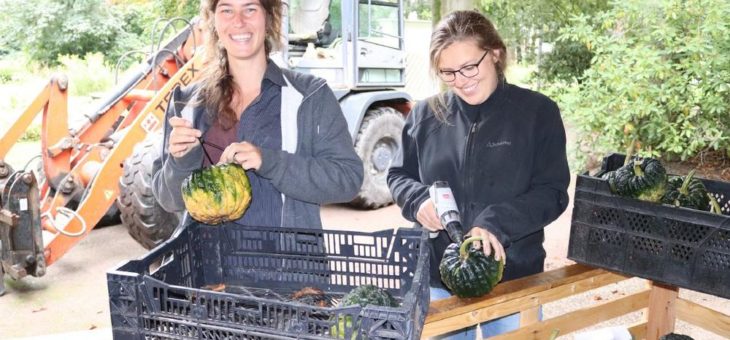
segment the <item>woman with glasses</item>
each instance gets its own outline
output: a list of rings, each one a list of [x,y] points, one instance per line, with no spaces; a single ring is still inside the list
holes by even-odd
[[[169,211],[181,211],[185,209],[181,193],[181,183],[194,170],[216,163],[239,163],[247,172],[253,191],[251,205],[238,223],[253,226],[304,228],[321,227],[319,204],[350,201],[359,191],[363,178],[363,165],[353,148],[346,122],[336,97],[323,79],[279,68],[268,56],[281,40],[282,0],[202,0],[201,7],[202,24],[206,32],[205,58],[201,78],[192,86],[174,91],[167,110],[168,123],[165,128],[165,145],[168,152],[159,171],[153,176],[153,193],[163,208]]]
[[[464,234],[483,237],[482,246],[484,253],[506,261],[503,280],[511,280],[543,271],[545,257],[543,228],[561,214],[568,204],[567,188],[570,178],[566,155],[566,137],[558,106],[550,99],[536,92],[510,84],[505,79],[507,49],[491,22],[477,11],[458,11],[447,15],[437,26],[431,36],[430,59],[432,70],[447,87],[446,91],[417,104],[408,117],[402,135],[402,147],[388,173],[388,185],[404,217],[431,231],[431,300],[451,296],[440,280],[438,265],[450,240],[440,224],[433,202],[429,197],[429,186],[436,181],[448,181],[460,210]],[[519,315],[515,314],[481,325],[482,337],[493,336],[519,327]],[[475,339],[475,329],[467,329],[448,335],[446,339]]]

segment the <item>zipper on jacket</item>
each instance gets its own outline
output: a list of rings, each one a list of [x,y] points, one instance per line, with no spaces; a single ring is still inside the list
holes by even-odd
[[[464,183],[462,190],[464,199],[462,205],[461,211],[463,211],[465,215],[472,219],[472,214],[471,210],[467,210],[471,201],[470,189],[468,189],[473,187],[473,177],[469,170],[471,156],[471,152],[473,148],[473,136],[475,135],[479,121],[478,115],[475,121],[471,125],[467,137],[465,148],[462,173],[466,175],[466,179],[461,183]],[[462,225],[468,229],[472,227],[464,224]],[[470,230],[464,230],[465,234]]]

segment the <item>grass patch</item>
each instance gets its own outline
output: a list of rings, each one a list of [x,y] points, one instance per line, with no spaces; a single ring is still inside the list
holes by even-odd
[[[96,92],[102,92],[110,89],[113,83],[113,71],[105,64],[103,55],[98,52],[93,54],[88,54],[82,59],[76,56],[63,56],[59,59],[63,68],[58,71],[66,74],[69,79],[69,94],[73,96],[88,96]]]
[[[36,72],[35,67],[27,58],[23,53],[13,53],[4,56],[0,61],[0,84],[6,84],[25,81],[24,80],[33,76]]]

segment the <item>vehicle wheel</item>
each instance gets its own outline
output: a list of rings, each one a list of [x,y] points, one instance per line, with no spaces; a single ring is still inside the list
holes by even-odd
[[[355,148],[356,152],[363,162],[364,168],[364,177],[363,184],[358,195],[350,204],[356,207],[370,209],[375,209],[392,203],[393,199],[386,182],[388,170],[393,159],[401,146],[401,135],[404,124],[404,117],[392,107],[381,107],[369,110],[366,114],[355,142]]]
[[[159,168],[161,163],[156,161],[161,157],[162,136],[158,134],[150,134],[146,139],[135,146],[132,155],[125,160],[123,168],[123,175],[120,181],[120,194],[117,202],[121,215],[122,222],[127,228],[130,235],[145,248],[150,249],[169,238],[181,219],[178,214],[166,212],[159,204],[152,193],[152,176]]]

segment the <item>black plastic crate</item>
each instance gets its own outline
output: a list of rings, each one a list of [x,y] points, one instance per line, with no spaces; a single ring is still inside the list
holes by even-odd
[[[604,159],[601,171],[595,177],[585,174],[577,176],[568,253],[568,258],[577,262],[719,296],[730,298],[730,215],[730,183],[708,180],[702,180],[708,190],[716,199],[722,208],[723,215],[620,197],[611,193],[607,181],[600,178],[600,174],[620,168],[624,161],[624,155],[612,154]]]
[[[194,223],[179,231],[169,240],[140,259],[129,261],[107,274],[114,339],[336,339],[340,332],[338,318],[348,316],[354,321],[343,328],[345,339],[419,339],[429,304],[427,235],[420,229],[385,230],[373,233],[312,229],[296,229],[249,227],[230,223],[215,227]],[[318,307],[291,300],[290,294],[306,286],[322,289],[334,304],[351,289],[364,284],[372,284],[388,290],[400,303],[400,307]],[[225,284],[226,290],[219,292],[203,288]]]

